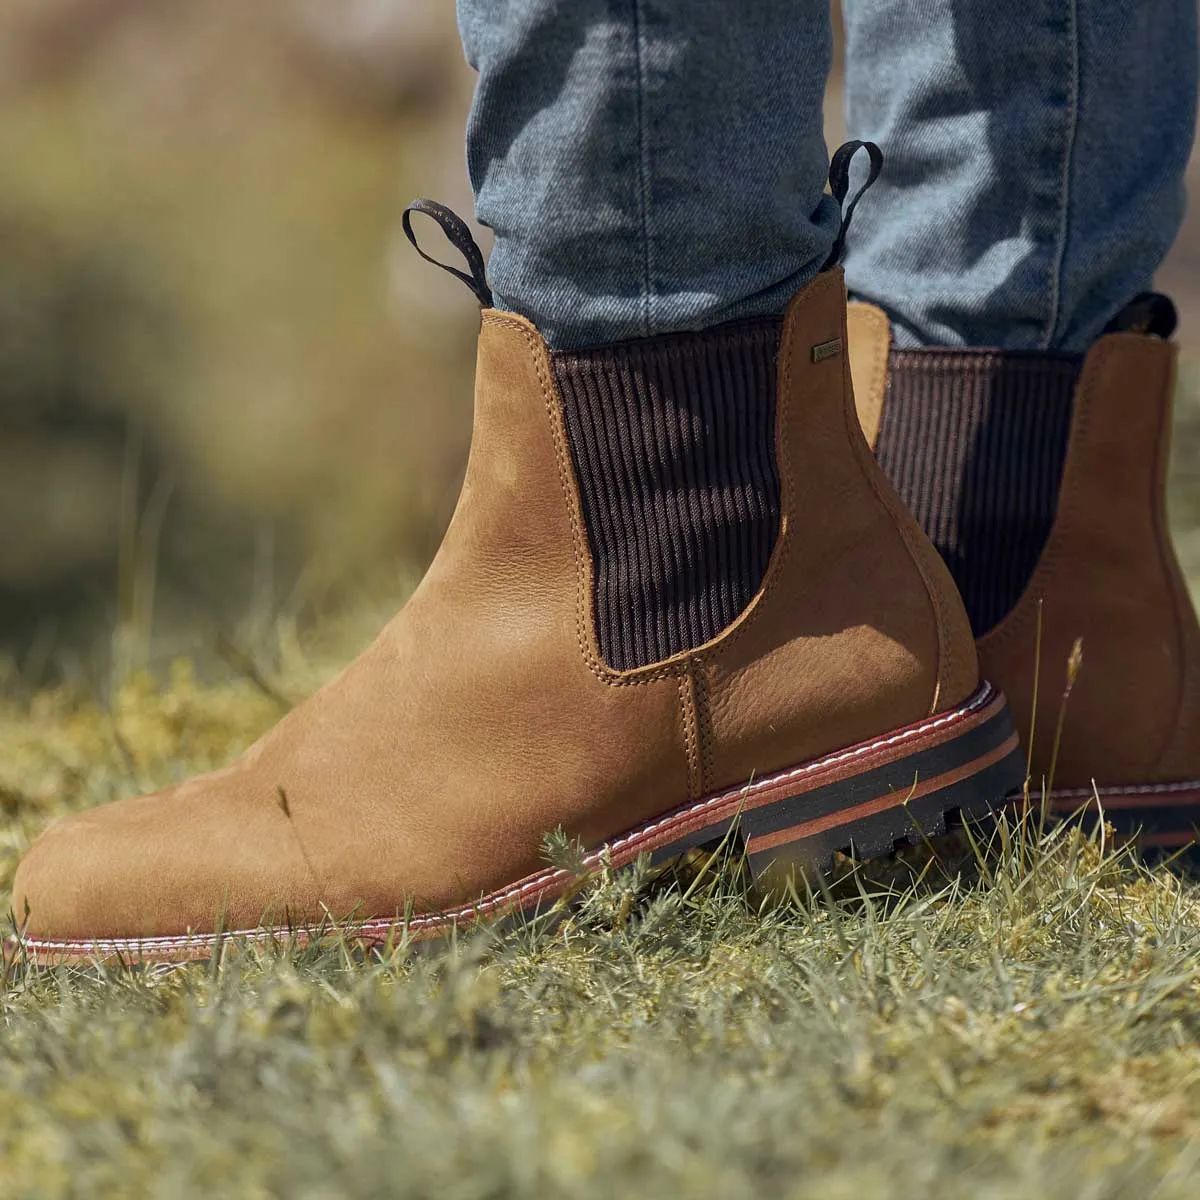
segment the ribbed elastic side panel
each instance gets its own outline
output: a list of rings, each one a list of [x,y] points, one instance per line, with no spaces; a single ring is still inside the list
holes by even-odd
[[[771,319],[736,323],[696,334],[677,334],[591,350],[555,352],[552,356],[595,569],[595,620],[600,650],[611,667],[625,669],[651,664],[709,641],[737,618],[759,588],[776,539],[780,508],[775,446],[776,361],[782,321]]]
[[[881,465],[946,561],[960,589],[977,637],[997,625],[1018,601],[1037,564],[1055,518],[1071,419],[1073,396],[1083,362],[1079,356],[933,349],[893,352],[877,453]]]

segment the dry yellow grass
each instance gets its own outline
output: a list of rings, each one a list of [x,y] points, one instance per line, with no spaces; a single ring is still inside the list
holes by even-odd
[[[762,906],[729,871],[714,873],[689,895],[638,870],[594,881],[564,923],[364,961],[334,936],[309,949],[231,950],[220,963],[166,971],[32,970],[10,965],[0,997],[0,1195],[496,1196],[1195,1196],[1200,1135],[1200,892],[1167,873],[1145,874],[1071,832],[1026,842],[1013,830],[976,885],[784,908]],[[26,841],[55,813],[104,801],[222,760],[276,717],[279,705],[249,680],[202,687],[182,665],[163,688],[140,676],[117,690],[112,705],[57,691],[0,710],[0,800],[6,813],[0,867],[6,882]]]

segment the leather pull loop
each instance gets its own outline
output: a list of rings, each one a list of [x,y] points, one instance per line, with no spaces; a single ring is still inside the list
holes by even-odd
[[[422,259],[443,269],[467,285],[484,308],[493,307],[493,295],[487,280],[483,254],[465,222],[448,207],[428,199],[418,199],[409,204],[404,210],[402,217],[403,230],[410,243]],[[464,272],[433,257],[422,249],[412,228],[412,216],[415,212],[428,216],[438,224],[449,243],[463,255],[470,273]]]
[[[854,212],[863,195],[878,180],[883,164],[883,154],[877,144],[867,141],[853,140],[844,144],[836,151],[831,160],[829,174],[829,184],[832,195],[840,206],[845,205],[840,226],[829,256],[823,265],[822,270],[830,269],[840,261]],[[846,205],[845,201],[849,191],[851,162],[860,149],[866,149],[870,162],[869,174],[865,182]]]
[[[1177,310],[1170,298],[1160,293],[1145,292],[1138,295],[1113,318],[1105,328],[1104,333],[1133,332],[1169,340],[1175,332],[1178,322]]]

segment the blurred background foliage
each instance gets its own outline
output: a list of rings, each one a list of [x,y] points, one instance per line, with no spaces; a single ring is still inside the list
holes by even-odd
[[[270,639],[371,595],[385,612],[430,557],[454,502],[468,441],[475,324],[472,297],[449,277],[419,262],[399,236],[399,210],[414,194],[431,195],[469,212],[461,138],[472,80],[457,43],[452,5],[442,0],[221,0],[188,5],[142,0],[6,0],[0,8],[0,654],[8,680],[30,688],[62,678],[94,683],[183,652],[204,662],[270,653]],[[1200,574],[1200,421],[1189,400],[1182,408],[1175,499],[1185,559]],[[1182,302],[1185,338],[1199,327],[1200,230],[1194,218],[1162,280]]]
[[[397,244],[403,202],[425,191],[467,207],[461,128],[471,91],[448,4],[304,0],[207,0],[201,5],[163,5],[152,0],[5,0],[0,17],[0,638],[20,654],[25,679],[106,669],[108,631],[122,630],[122,653],[136,661],[159,655],[203,651],[218,631],[321,609],[339,582],[418,565],[428,557],[453,502],[469,429],[473,325],[471,296]]]

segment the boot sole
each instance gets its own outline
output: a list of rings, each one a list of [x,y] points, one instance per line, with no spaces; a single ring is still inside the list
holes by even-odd
[[[585,872],[628,865],[643,853],[662,861],[736,835],[755,878],[770,883],[799,874],[812,879],[829,870],[835,854],[846,853],[860,860],[890,855],[901,845],[925,842],[966,819],[983,818],[995,811],[1024,779],[1025,764],[1004,695],[986,683],[962,706],[880,737],[677,808],[600,845],[584,855]],[[361,921],[339,927],[341,934],[366,947],[441,937],[483,923],[537,914],[578,889],[580,876],[549,867],[468,904],[447,911]],[[142,964],[211,958],[227,940],[304,944],[323,931],[280,925],[166,937],[53,940],[23,935],[12,940],[11,952],[43,965],[113,959]]]
[[[1078,820],[1090,833],[1101,818],[1111,826],[1118,843],[1133,843],[1148,862],[1170,857],[1192,868],[1200,867],[1200,779],[1172,783],[1103,787],[1095,789],[1057,789],[1049,793],[1047,810],[1055,819]]]

